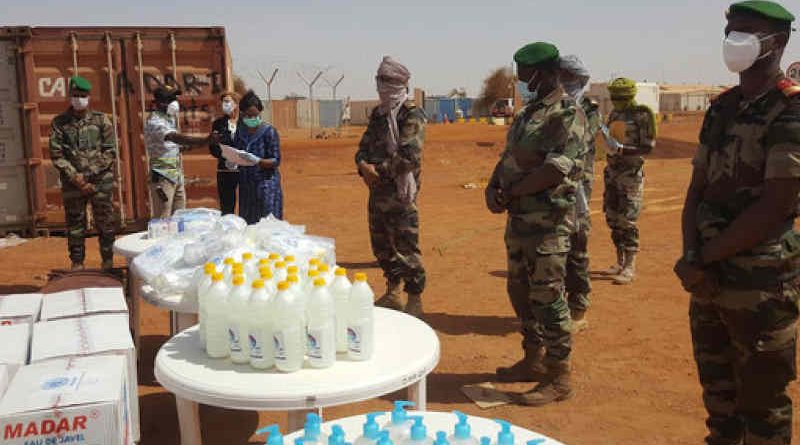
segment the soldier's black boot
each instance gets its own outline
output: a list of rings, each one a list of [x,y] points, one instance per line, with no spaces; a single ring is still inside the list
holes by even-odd
[[[543,406],[551,403],[569,399],[573,396],[573,392],[571,384],[571,368],[569,360],[555,360],[547,357],[544,361],[547,371],[546,377],[532,390],[518,396],[518,402],[523,405],[530,406]]]
[[[71,270],[84,270],[85,250],[85,245],[81,242],[82,243],[73,242],[72,240],[68,240],[68,244],[69,254],[72,264],[71,265]]]
[[[542,363],[545,353],[545,348],[538,346],[526,346],[524,353],[524,357],[516,363],[509,367],[498,367],[496,370],[496,377],[497,381],[506,383],[517,382],[538,382],[545,376],[546,370]]]
[[[398,311],[403,311],[404,307],[399,294],[402,283],[399,281],[395,282],[391,281],[387,281],[387,289],[384,295],[379,298],[375,303],[377,306]]]

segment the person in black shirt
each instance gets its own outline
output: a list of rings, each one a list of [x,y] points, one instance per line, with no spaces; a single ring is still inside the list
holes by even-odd
[[[240,97],[236,92],[226,92],[221,95],[223,116],[215,120],[212,125],[212,132],[220,134],[220,142],[209,146],[210,153],[218,159],[217,180],[220,208],[223,214],[232,214],[235,210],[237,198],[237,190],[239,183],[239,172],[236,165],[226,161],[222,154],[220,144],[233,146],[237,129],[239,128],[239,113],[238,104]]]

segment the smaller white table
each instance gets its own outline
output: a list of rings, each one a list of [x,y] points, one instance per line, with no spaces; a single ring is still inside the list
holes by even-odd
[[[134,258],[149,248],[158,243],[158,239],[149,239],[146,231],[127,235],[117,239],[114,244],[115,253],[126,258],[129,269],[129,291],[134,304],[133,313],[135,328],[135,340],[138,351],[139,343],[139,326],[140,320],[139,297],[153,305],[170,311],[170,336],[190,327],[197,323],[197,311],[196,302],[193,306],[180,303],[184,300],[182,295],[161,296],[151,287],[143,283],[140,277],[135,274],[130,266]],[[187,302],[192,300],[186,298]]]
[[[449,437],[453,433],[454,427],[458,420],[454,414],[446,412],[410,411],[408,415],[424,415],[424,421],[429,437],[435,439],[437,431],[446,431]],[[342,427],[346,435],[346,441],[351,443],[362,434],[362,429],[366,419],[366,415],[360,415],[329,421],[323,424],[322,429],[324,433],[330,434],[333,426],[338,425]],[[497,434],[502,427],[496,422],[483,417],[469,416],[469,422],[473,436],[479,439],[483,436],[490,437],[494,444],[497,439]],[[512,425],[511,431],[514,435],[514,444],[519,445],[526,445],[528,441],[535,440],[540,441],[538,445],[565,445],[560,442],[536,432]],[[294,439],[302,435],[302,429],[284,437],[285,444],[294,444]],[[381,425],[389,419],[390,413],[376,419]]]
[[[259,371],[247,365],[236,365],[225,359],[211,359],[201,349],[197,326],[182,332],[163,345],[155,359],[155,377],[163,387],[175,395],[181,434],[181,445],[196,445],[201,443],[198,403],[230,409],[254,411],[289,411],[289,432],[301,428],[307,413],[321,408],[358,402],[381,396],[405,388],[409,389],[409,400],[422,410],[426,408],[426,377],[438,364],[440,353],[439,339],[432,328],[420,320],[403,313],[376,307],[375,339],[376,347],[372,360],[362,362],[350,361],[344,356],[339,356],[334,366],[324,369],[313,369],[306,366],[298,372],[285,374],[275,370]]]

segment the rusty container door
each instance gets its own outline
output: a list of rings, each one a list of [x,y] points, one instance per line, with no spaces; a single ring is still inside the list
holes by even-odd
[[[217,96],[230,82],[230,60],[223,28],[174,28],[81,27],[75,28],[45,27],[0,27],[0,51],[12,52],[17,75],[16,79],[7,80],[7,66],[0,65],[0,108],[0,113],[16,100],[25,160],[21,163],[27,174],[22,176],[26,189],[16,183],[15,190],[27,193],[29,219],[34,228],[64,228],[64,213],[60,190],[60,179],[49,158],[48,143],[52,119],[69,107],[68,80],[77,73],[92,82],[90,108],[106,113],[115,125],[119,158],[115,201],[126,222],[149,220],[148,168],[142,133],[144,110],[151,110],[151,93],[160,84],[166,82],[176,84],[187,93],[182,98],[181,131],[196,134],[208,133],[213,116],[218,112]],[[16,98],[5,93],[15,86],[18,90]],[[0,170],[0,195],[2,191],[3,174]],[[0,124],[0,142],[4,133]]]
[[[219,95],[230,85],[229,57],[223,28],[180,28],[176,29],[146,28],[135,33],[126,47],[126,71],[129,91],[133,92],[136,100],[129,101],[131,139],[135,148],[133,154],[136,161],[144,167],[148,162],[143,140],[143,125],[149,113],[153,111],[152,92],[161,85],[168,84],[180,88],[183,93],[179,98],[181,108],[178,131],[198,136],[209,135],[213,120],[221,115]],[[216,161],[209,155],[207,147],[199,147],[183,154],[184,167],[187,184],[187,198],[189,207],[200,205],[215,206],[215,191]],[[143,198],[136,200],[137,214],[149,217],[147,187],[148,176],[146,168],[137,169],[136,186]]]

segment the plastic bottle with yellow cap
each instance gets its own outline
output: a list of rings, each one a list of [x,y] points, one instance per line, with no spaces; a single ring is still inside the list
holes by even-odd
[[[216,267],[214,263],[209,262],[204,265],[202,278],[197,287],[198,309],[198,315],[199,333],[202,346],[205,350],[205,323],[203,309],[206,303],[205,304],[206,297],[213,283],[213,276],[216,272]]]
[[[212,358],[224,358],[228,356],[230,351],[230,347],[228,338],[226,309],[229,290],[222,273],[217,273],[212,276],[213,283],[206,297],[204,306],[206,307],[205,313],[206,349],[207,355]]]
[[[227,321],[228,335],[230,343],[230,355],[232,363],[241,364],[249,363],[250,359],[248,342],[246,338],[248,330],[247,325],[249,318],[249,301],[252,290],[247,284],[244,274],[236,274],[232,281],[233,286],[229,295],[226,314],[227,314]]]
[[[249,305],[248,340],[250,354],[249,359],[251,367],[258,369],[268,369],[274,366],[273,330],[274,320],[273,306],[275,296],[268,291],[266,280],[258,279],[252,282],[252,292]]]
[[[274,295],[277,291],[277,284],[274,279],[274,276],[270,267],[266,266],[259,267],[259,279],[263,280],[266,289],[270,295]]]
[[[278,284],[278,292],[275,298],[274,306],[274,329],[273,334],[275,366],[280,372],[295,372],[302,368],[305,350],[305,330],[302,321],[303,317],[302,310],[298,297],[290,289],[290,283],[283,281]]]
[[[226,277],[226,281],[229,286],[233,286],[233,278],[237,275],[244,275],[244,267],[242,263],[238,262],[235,262],[232,267],[232,271],[231,275]]]
[[[251,252],[245,252],[242,256],[244,268],[244,272],[248,286],[249,286],[252,282],[260,277],[258,261],[255,257]]]
[[[324,279],[318,277],[314,282],[314,289],[309,296],[306,310],[308,323],[307,336],[307,351],[309,366],[316,368],[327,368],[334,364],[336,356],[335,317],[335,304]]]
[[[368,283],[366,273],[357,273],[349,296],[347,315],[348,357],[352,360],[360,361],[368,360],[372,357],[374,350],[374,294]]]
[[[235,263],[234,259],[230,257],[226,257],[224,260],[223,264],[224,264],[222,272],[226,280],[233,274],[233,267]]]
[[[320,274],[320,278],[324,279],[328,285],[332,284],[335,277],[333,269],[327,263],[322,263],[318,266],[318,270]]]
[[[274,279],[279,283],[287,280],[288,274],[286,263],[282,261],[278,261],[273,264],[273,271]]]
[[[348,304],[352,285],[348,278],[346,269],[338,267],[335,271],[335,277],[333,282],[330,286],[330,291],[335,301],[336,323],[336,348],[337,352],[347,352],[347,322]]]

